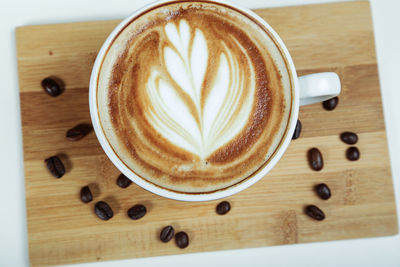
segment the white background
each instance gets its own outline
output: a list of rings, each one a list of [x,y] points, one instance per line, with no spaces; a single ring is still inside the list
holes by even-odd
[[[121,19],[127,16],[137,8],[152,1],[148,0],[70,0],[66,1],[54,0],[0,0],[0,146],[0,266],[25,266],[29,264],[27,245],[23,166],[19,100],[15,42],[15,27],[25,25],[111,19]],[[191,254],[86,264],[81,266],[170,266],[188,265],[193,266],[361,266],[400,266],[400,235],[389,237],[295,245]],[[400,205],[400,64],[400,0],[371,0],[379,69],[390,155],[398,208]],[[269,7],[315,3],[338,2],[330,0],[236,0],[232,2],[251,8]]]

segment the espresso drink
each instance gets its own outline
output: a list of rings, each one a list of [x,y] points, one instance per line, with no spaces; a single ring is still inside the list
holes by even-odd
[[[97,86],[97,102],[102,129],[112,148],[125,165],[143,179],[165,189],[188,193],[203,193],[222,189],[236,184],[250,177],[266,164],[279,145],[286,132],[291,108],[291,84],[285,62],[280,50],[266,29],[247,15],[224,5],[206,1],[178,1],[161,5],[136,16],[114,39],[101,64]]]

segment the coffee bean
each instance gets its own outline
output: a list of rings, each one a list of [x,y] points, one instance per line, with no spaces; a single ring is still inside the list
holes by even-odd
[[[305,210],[305,213],[310,217],[316,220],[321,221],[325,219],[325,215],[323,211],[316,206],[314,205],[308,205]]]
[[[175,242],[178,247],[182,249],[187,247],[189,244],[189,238],[187,234],[187,233],[183,232],[178,232],[175,236]]]
[[[94,209],[95,213],[100,219],[104,220],[108,220],[112,218],[113,216],[113,212],[111,208],[107,203],[103,201],[100,201],[96,203]]]
[[[359,159],[360,157],[360,153],[357,147],[349,147],[347,150],[346,155],[348,160],[353,161],[355,161]]]
[[[323,106],[326,110],[330,111],[336,108],[337,105],[339,101],[338,97],[334,97],[332,98],[327,100],[323,102]]]
[[[297,120],[296,128],[295,129],[292,139],[297,139],[301,136],[300,135],[302,129],[302,125],[300,120]]]
[[[65,173],[65,168],[61,160],[56,156],[53,156],[44,160],[48,169],[54,177],[59,178],[61,178]]]
[[[226,201],[224,201],[220,202],[216,207],[216,211],[218,213],[216,214],[223,215],[229,212],[231,208],[230,203]]]
[[[81,139],[91,132],[92,127],[88,124],[80,124],[68,130],[66,134],[66,138],[71,141],[77,141]]]
[[[165,243],[169,242],[173,237],[175,232],[173,227],[169,225],[169,226],[164,227],[160,233],[160,240]]]
[[[82,186],[80,193],[80,197],[82,201],[82,202],[87,203],[91,202],[93,199],[93,197],[89,187],[88,186],[84,186],[83,188]]]
[[[330,189],[326,184],[322,183],[323,184],[317,184],[319,185],[315,186],[315,190],[319,197],[322,199],[326,200],[330,198],[331,197],[331,193]]]
[[[145,206],[141,204],[138,204],[132,207],[128,210],[128,216],[133,220],[137,220],[145,216],[146,212],[146,208]]]
[[[126,188],[133,182],[123,174],[120,174],[117,180],[117,185],[122,188]]]
[[[58,79],[49,77],[42,80],[41,85],[46,93],[53,97],[55,97],[61,94],[63,90],[61,82],[57,80]]]
[[[356,134],[352,132],[343,132],[340,136],[340,138],[344,143],[349,144],[356,144],[358,140],[358,138],[357,134]]]
[[[323,167],[323,158],[321,153],[317,148],[313,148],[308,151],[308,157],[309,163],[311,168],[316,171],[320,171]]]

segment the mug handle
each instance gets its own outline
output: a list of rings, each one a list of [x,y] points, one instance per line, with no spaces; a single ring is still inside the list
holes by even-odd
[[[300,106],[302,106],[320,102],[324,101],[339,95],[341,91],[341,83],[339,77],[336,73],[332,72],[325,72],[319,73],[311,74],[299,77],[300,91]]]

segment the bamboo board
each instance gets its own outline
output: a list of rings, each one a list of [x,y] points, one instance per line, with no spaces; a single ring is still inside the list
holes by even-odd
[[[274,27],[287,45],[300,75],[316,72],[334,71],[339,74],[343,86],[338,107],[330,112],[323,110],[321,103],[301,108],[300,116],[303,126],[301,138],[292,142],[283,158],[267,176],[250,188],[228,199],[233,209],[225,216],[217,216],[214,209],[219,200],[203,203],[187,203],[164,199],[146,191],[133,184],[127,189],[117,188],[115,181],[119,173],[105,155],[93,133],[78,142],[69,142],[65,137],[66,130],[79,123],[90,122],[88,102],[88,86],[92,65],[103,42],[119,21],[104,21],[19,27],[16,31],[24,152],[29,251],[31,264],[36,266],[96,261],[231,249],[390,235],[397,234],[397,220],[381,99],[369,2],[341,3],[255,10]],[[190,246],[183,250],[177,248],[173,241],[164,245],[158,238],[160,228],[171,223],[177,231],[184,230],[190,235]],[[339,133],[350,130],[358,133],[361,158],[358,162],[348,162],[345,157],[346,145],[339,140]],[[61,179],[54,179],[46,170],[43,159],[55,154],[68,155],[67,174]],[[41,79],[52,74],[63,79],[66,85],[65,93],[56,98],[51,98],[44,93],[40,85]],[[321,172],[314,172],[307,166],[306,151],[315,145],[323,152],[325,167]],[[112,205],[115,215],[109,222],[101,221],[93,213],[94,202],[104,199]],[[303,214],[303,207],[308,204],[316,204],[324,210],[327,218],[321,222],[314,221]],[[137,203],[144,203],[149,213],[139,221],[131,221],[126,214],[127,209]],[[325,181],[331,188],[333,195],[328,201],[320,200],[312,190],[313,185]],[[80,188],[88,184],[95,189],[95,201],[84,205],[78,198]]]

